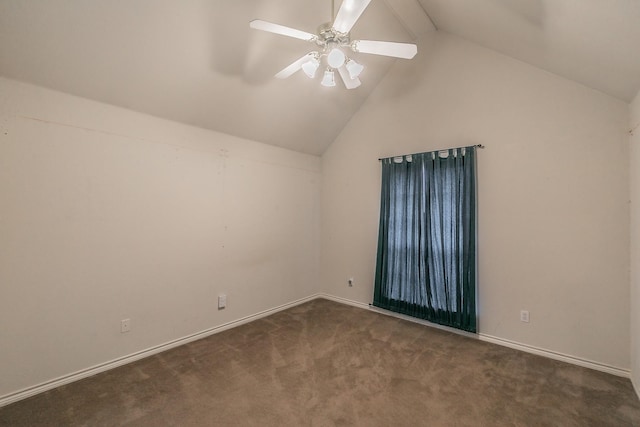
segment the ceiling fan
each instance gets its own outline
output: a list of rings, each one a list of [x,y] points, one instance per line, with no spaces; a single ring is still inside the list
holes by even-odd
[[[369,4],[371,0],[343,0],[334,22],[321,25],[318,29],[318,34],[314,34],[258,19],[250,21],[250,28],[269,32],[308,41],[317,45],[317,50],[308,53],[283,69],[275,75],[276,78],[285,79],[301,69],[310,78],[314,78],[323,58],[326,58],[327,67],[324,72],[321,83],[324,86],[331,87],[336,85],[335,81],[334,70],[337,70],[347,89],[356,89],[361,83],[358,77],[365,67],[352,59],[346,56],[342,49],[349,49],[354,52],[379,55],[407,59],[413,58],[417,52],[417,48],[415,44],[368,40],[350,40],[350,31]]]

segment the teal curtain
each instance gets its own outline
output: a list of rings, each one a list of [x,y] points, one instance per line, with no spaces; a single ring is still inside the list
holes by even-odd
[[[373,305],[382,308],[471,332],[476,332],[476,194],[475,147],[467,147],[382,159],[382,190],[374,296]]]

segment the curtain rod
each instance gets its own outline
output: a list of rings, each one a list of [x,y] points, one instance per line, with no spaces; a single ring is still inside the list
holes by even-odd
[[[426,152],[408,154],[393,156],[388,157],[384,158],[378,158],[379,161],[386,159],[401,157],[415,155],[428,153],[444,151],[452,149],[458,149],[472,147],[476,147],[482,149],[486,148],[485,147],[485,146],[481,144],[475,144],[477,145],[466,146],[456,147],[444,149],[428,151]]]

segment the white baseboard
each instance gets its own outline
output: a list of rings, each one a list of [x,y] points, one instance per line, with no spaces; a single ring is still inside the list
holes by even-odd
[[[363,303],[327,294],[321,293],[317,297],[365,309],[391,317],[393,317],[430,327],[443,330],[460,335],[467,336],[473,338],[477,338],[477,335],[469,332],[454,328],[434,323],[421,319],[392,311],[379,308],[370,304]]]
[[[630,378],[630,370],[616,367],[536,347],[481,333],[477,334],[470,333],[374,307],[364,303],[323,293],[317,293],[301,299],[220,325],[144,350],[63,376],[0,397],[0,407],[7,405],[32,396],[58,387],[153,355],[206,337],[261,318],[292,307],[320,298],[368,310],[420,324],[507,347],[592,369],[623,377]]]
[[[496,344],[541,356],[592,369],[622,377],[630,378],[630,370],[609,365],[566,354],[561,353],[501,338],[481,333],[477,335],[480,340]]]
[[[25,399],[32,396],[97,374],[156,354],[206,337],[255,320],[312,300],[319,298],[320,294],[313,294],[313,295],[248,316],[220,325],[162,344],[88,368],[41,383],[0,397],[0,407]]]
[[[337,302],[374,311],[386,315],[421,324],[426,326],[443,330],[476,339],[549,358],[615,375],[622,377],[631,378],[630,370],[616,367],[561,353],[505,339],[481,333],[476,334],[470,333],[453,328],[437,324],[375,307],[368,304],[326,294],[321,293],[316,296]]]
[[[356,307],[366,309],[370,309],[369,304],[364,303],[344,298],[335,296],[329,294],[323,293],[319,293],[315,295],[317,298],[321,298],[348,305]]]
[[[636,383],[635,379],[633,375],[630,375],[630,379],[634,390],[639,399],[640,399],[640,388]]]

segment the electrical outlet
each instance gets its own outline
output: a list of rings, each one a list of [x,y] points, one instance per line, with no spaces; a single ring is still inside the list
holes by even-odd
[[[349,287],[353,287],[354,283],[354,278],[352,277],[351,276],[348,280],[348,285]]]
[[[521,322],[524,322],[529,323],[530,320],[529,315],[529,311],[525,310],[521,310],[520,314],[520,318]]]
[[[220,294],[218,298],[218,309],[224,309],[226,306],[227,298],[226,294]]]
[[[125,333],[130,331],[131,329],[131,320],[129,319],[125,319],[121,320],[121,333]]]

